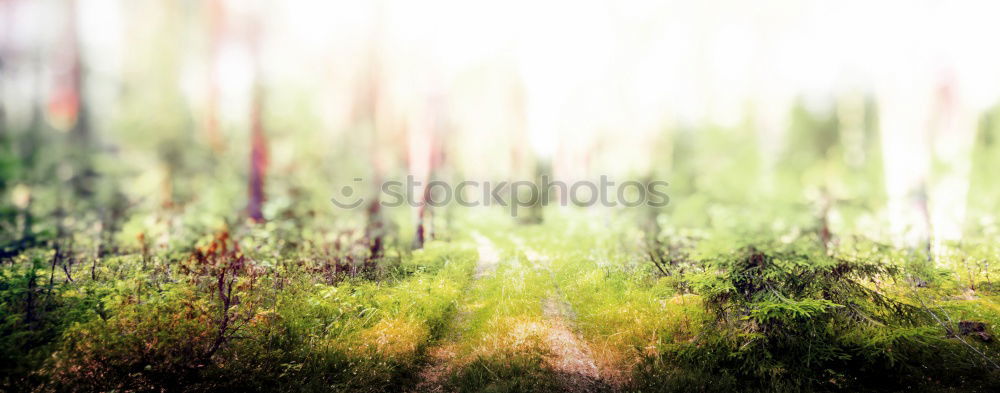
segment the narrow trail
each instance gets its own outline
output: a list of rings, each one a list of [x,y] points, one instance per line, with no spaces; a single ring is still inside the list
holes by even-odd
[[[456,347],[461,338],[461,329],[453,328],[464,325],[471,312],[470,305],[463,302],[457,306],[456,314],[450,325],[449,333],[442,337],[439,343],[428,350],[428,365],[418,373],[418,382],[410,392],[431,393],[445,392],[445,381],[452,371],[453,366],[451,361],[457,357]],[[470,290],[474,290],[477,281],[494,273],[500,262],[500,253],[489,239],[477,232],[471,233],[477,245],[478,260],[473,273],[473,281]]]
[[[561,391],[590,393],[614,391],[595,361],[588,343],[576,332],[576,316],[572,307],[566,300],[553,269],[551,257],[528,246],[524,240],[515,235],[510,237],[511,245],[503,248],[514,248],[525,257],[501,260],[504,253],[491,239],[477,232],[473,232],[472,237],[476,243],[479,256],[469,290],[457,306],[457,310],[446,334],[427,350],[427,365],[417,374],[417,382],[409,392],[447,392],[448,377],[454,374],[460,366],[460,345],[470,337],[462,337],[463,328],[480,305],[475,304],[476,294],[487,279],[494,275],[502,261],[507,268],[533,270],[549,278],[531,283],[532,288],[548,294],[538,297],[544,321],[540,326],[546,350],[545,361],[547,368],[554,372],[554,377]]]
[[[496,269],[500,261],[500,253],[489,239],[477,232],[473,232],[472,235],[477,244],[477,251],[479,256],[473,277],[475,281],[485,276],[493,273]]]
[[[549,274],[553,288],[552,294],[542,301],[543,314],[549,325],[549,333],[545,339],[553,356],[548,360],[549,365],[558,373],[563,389],[568,392],[605,392],[613,390],[605,380],[593,357],[589,346],[584,339],[577,334],[575,324],[576,317],[572,307],[565,299],[551,266],[551,258],[525,245],[521,238],[513,238],[514,242],[535,268],[542,269]]]

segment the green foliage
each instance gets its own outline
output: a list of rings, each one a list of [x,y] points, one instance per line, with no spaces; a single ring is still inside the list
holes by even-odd
[[[869,258],[863,253],[829,255],[809,241],[779,242],[757,235],[741,234],[742,243],[727,236],[722,243],[705,241],[696,254],[706,268],[704,272],[688,274],[691,288],[704,297],[704,303],[715,319],[693,343],[672,346],[648,360],[638,370],[637,381],[667,381],[652,390],[672,391],[670,387],[680,382],[694,391],[849,391],[856,389],[896,390],[908,386],[934,390],[954,386],[988,390],[996,377],[984,361],[955,339],[949,339],[942,328],[931,321],[928,315],[905,300],[892,297],[880,288],[893,285],[903,273],[899,265]]]
[[[271,391],[275,389],[291,391],[389,391],[417,368],[425,346],[436,338],[454,311],[454,303],[468,281],[476,254],[467,247],[432,242],[403,264],[410,267],[386,281],[378,282],[356,278],[343,280],[333,285],[303,281],[277,290],[270,270],[252,273],[256,263],[245,258],[226,237],[221,236],[200,248],[182,265],[188,272],[175,283],[140,284],[104,297],[103,301],[112,304],[110,315],[73,324],[65,333],[41,373],[47,380],[48,389],[59,391],[178,391]]]
[[[75,326],[66,332],[60,351],[56,352],[46,370],[55,389],[73,391],[126,390],[150,391],[162,388],[175,389],[191,383],[199,368],[204,367],[208,359],[204,357],[214,338],[211,305],[207,300],[196,296],[194,287],[179,284],[167,286],[152,296],[136,296],[117,306],[115,314],[107,319],[96,319]]]
[[[546,367],[541,357],[509,354],[498,354],[494,356],[477,358],[451,377],[447,384],[455,391],[465,393],[470,392],[509,393],[532,392],[548,392],[559,391],[560,387],[558,383],[560,377]]]
[[[49,270],[44,261],[51,258],[51,253],[33,252],[17,257],[12,266],[0,270],[0,314],[4,315],[0,323],[0,372],[4,377],[0,382],[0,388],[25,389],[42,381],[38,376],[33,374],[56,348],[60,337],[65,331],[75,324],[107,315],[103,300],[109,295],[108,289],[92,285],[72,287],[54,283],[50,286],[47,281]]]

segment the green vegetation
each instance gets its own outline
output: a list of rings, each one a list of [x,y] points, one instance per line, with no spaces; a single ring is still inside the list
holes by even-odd
[[[747,197],[772,201],[750,211],[747,200],[724,191],[749,186],[745,179],[720,177],[721,184],[675,184],[681,195],[666,209],[609,210],[548,207],[541,223],[521,224],[501,209],[437,209],[432,238],[419,249],[411,250],[407,210],[382,210],[380,235],[372,235],[371,216],[343,215],[335,222],[323,221],[315,203],[297,204],[280,192],[265,207],[267,223],[241,222],[222,213],[233,206],[221,185],[184,205],[146,210],[116,206],[114,176],[99,186],[110,190],[81,199],[45,199],[47,192],[77,192],[32,175],[25,168],[55,165],[25,161],[9,170],[5,256],[0,273],[0,366],[4,391],[336,391],[359,392],[424,391],[486,392],[863,391],[991,392],[1000,388],[1000,348],[994,335],[1000,323],[1000,257],[988,231],[946,247],[931,259],[923,248],[892,247],[861,235],[864,207],[837,221],[818,220],[816,208],[799,198]],[[41,195],[26,206],[16,199],[27,188]],[[301,186],[276,179],[276,190],[294,190]],[[717,164],[723,169],[747,158],[737,155]],[[704,149],[717,148],[710,135],[699,141]]]
[[[896,6],[833,8],[808,5],[726,6],[732,17],[700,4],[622,5],[612,1],[538,7],[532,1],[470,6],[461,1],[116,1],[1,0],[0,10],[0,392],[326,392],[365,393],[582,392],[587,393],[722,392],[1000,392],[1000,105],[986,110],[991,68],[976,60],[990,46],[952,42],[973,31],[921,27],[962,20],[946,7],[896,14]],[[932,55],[909,58],[927,45],[915,41],[883,54],[894,61],[873,75],[838,69],[882,55],[882,23],[899,20],[910,26],[885,37],[936,37],[932,46],[964,53],[958,65]],[[660,184],[670,203],[652,203],[650,184]],[[554,187],[538,194],[528,188],[544,180]],[[860,56],[848,52],[878,35]],[[872,8],[859,28],[848,22]],[[598,178],[618,183],[597,192]]]
[[[993,329],[1000,321],[1000,304],[986,266],[995,260],[989,250],[973,246],[952,250],[956,262],[975,258],[984,267],[959,272],[927,266],[925,256],[858,239],[825,251],[815,235],[784,236],[764,230],[717,229],[682,235],[678,228],[666,228],[652,241],[628,220],[552,210],[543,225],[517,225],[496,212],[452,223],[453,240],[431,242],[415,252],[392,252],[373,262],[362,259],[344,268],[345,259],[324,253],[272,253],[257,232],[220,232],[197,241],[191,250],[154,252],[143,248],[68,270],[52,269],[53,252],[39,247],[19,254],[2,270],[4,385],[11,390],[102,391],[392,391],[416,389],[458,391],[553,391],[576,385],[583,391],[994,391],[1000,378]],[[984,332],[967,331],[963,321],[983,322]]]

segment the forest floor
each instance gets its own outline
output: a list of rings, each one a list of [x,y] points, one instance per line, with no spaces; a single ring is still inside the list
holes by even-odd
[[[633,391],[644,361],[654,358],[666,348],[688,345],[694,342],[708,321],[703,298],[696,294],[679,292],[669,278],[636,273],[649,268],[647,260],[623,250],[641,248],[639,235],[608,228],[609,223],[595,216],[589,219],[557,217],[543,225],[472,225],[468,237],[479,255],[468,288],[458,296],[453,317],[438,338],[427,344],[426,359],[407,392],[531,391],[594,392]],[[952,310],[965,317],[994,320],[995,315],[978,313],[983,308],[967,309],[963,300]],[[975,302],[993,305],[994,297],[980,297]],[[944,302],[959,300],[941,297]]]
[[[571,392],[601,392],[618,390],[627,380],[623,377],[644,353],[637,348],[647,348],[663,334],[656,333],[689,319],[666,320],[674,313],[661,311],[683,303],[677,295],[657,300],[650,288],[640,289],[620,280],[623,276],[608,277],[601,265],[607,263],[587,254],[593,249],[578,242],[581,236],[593,239],[595,228],[576,222],[557,234],[548,226],[508,226],[499,230],[482,228],[470,230],[469,239],[479,255],[469,286],[457,299],[454,316],[438,339],[427,346],[425,364],[417,373],[415,383],[407,390],[415,392],[548,390]],[[606,279],[614,280],[613,285],[604,285]]]
[[[216,356],[213,373],[242,376],[222,386],[214,374],[176,373],[188,358],[180,356],[153,363],[134,354],[178,348],[197,352],[213,334],[215,281],[179,275],[176,283],[161,283],[165,290],[133,280],[142,258],[115,260],[99,272],[109,281],[66,281],[65,302],[86,311],[59,339],[64,343],[53,352],[37,351],[56,392],[67,386],[89,386],[95,391],[138,391],[182,381],[190,391],[257,391],[280,380],[286,391],[415,392],[550,392],[813,391],[851,391],[860,386],[872,391],[899,391],[917,377],[927,392],[994,391],[1000,384],[995,326],[1000,326],[1000,297],[990,289],[962,290],[945,270],[920,288],[904,274],[862,282],[847,304],[891,304],[920,315],[902,323],[878,313],[885,323],[863,323],[816,293],[834,293],[850,279],[851,262],[836,262],[824,253],[804,257],[774,248],[761,255],[720,235],[721,248],[710,240],[699,240],[704,247],[688,245],[691,259],[664,272],[653,265],[642,229],[599,213],[549,214],[541,225],[519,225],[508,217],[494,214],[456,220],[440,238],[401,256],[391,273],[376,279],[357,277],[328,282],[306,270],[283,281],[287,287],[261,286],[241,294],[276,300],[252,310],[251,323]],[[750,280],[766,281],[771,291],[753,297],[734,295],[718,301],[720,293]],[[821,281],[822,291],[802,294],[782,285],[801,276]],[[193,323],[182,332],[176,323],[191,320],[190,304],[204,304],[206,323]],[[818,360],[822,367],[801,361],[816,345],[839,355]],[[100,303],[69,303],[99,289],[110,294]],[[111,304],[119,309],[109,316],[91,312],[92,304]],[[884,250],[874,256],[859,256],[877,266],[889,263]],[[898,303],[875,303],[865,298],[876,291]],[[926,302],[944,322],[921,317]],[[7,277],[35,277],[10,266]],[[980,322],[977,332],[964,321]],[[718,313],[736,309],[734,318]],[[788,383],[780,389],[771,389],[774,383]]]
[[[472,287],[459,302],[455,318],[451,322],[443,339],[428,350],[429,358],[428,364],[420,373],[420,380],[414,387],[414,392],[447,392],[447,378],[468,361],[458,352],[458,348],[474,348],[477,340],[483,339],[469,331],[470,316],[479,312],[478,319],[494,320],[498,318],[525,319],[522,323],[512,328],[515,341],[531,337],[540,338],[544,345],[532,349],[540,352],[545,367],[555,374],[554,382],[560,390],[570,392],[595,392],[608,391],[610,387],[597,366],[587,342],[577,331],[574,311],[559,288],[559,283],[550,266],[551,258],[544,252],[537,251],[525,245],[523,240],[516,236],[509,236],[510,244],[507,248],[498,249],[494,241],[475,231],[472,236],[475,240],[479,257],[474,271]],[[537,307],[531,306],[504,316],[494,315],[500,312],[495,308],[488,308],[484,313],[482,304],[476,301],[488,295],[483,292],[505,278],[497,276],[498,267],[501,271],[508,272],[526,269],[541,274],[541,279],[524,280],[520,292],[533,294],[526,304],[537,303]],[[532,318],[532,312],[541,307],[541,318]],[[529,356],[534,354],[528,352],[514,356]]]

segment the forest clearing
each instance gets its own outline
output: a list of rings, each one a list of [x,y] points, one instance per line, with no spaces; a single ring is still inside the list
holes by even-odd
[[[622,392],[1000,392],[1000,55],[992,51],[1000,7],[989,2],[926,3],[845,1],[691,2],[533,1],[0,0],[0,392]]]

